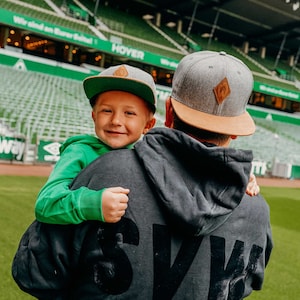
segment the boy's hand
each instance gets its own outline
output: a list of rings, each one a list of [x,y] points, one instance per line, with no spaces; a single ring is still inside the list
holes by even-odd
[[[250,176],[246,191],[247,194],[251,196],[256,196],[260,192],[260,188],[258,184],[257,183],[256,178],[254,174],[250,174]]]
[[[129,189],[127,189],[120,187],[111,187],[113,188],[108,188],[103,192],[102,197],[102,211],[104,218],[105,222],[111,223],[115,223],[119,221],[123,215],[124,215],[128,205],[128,197]]]

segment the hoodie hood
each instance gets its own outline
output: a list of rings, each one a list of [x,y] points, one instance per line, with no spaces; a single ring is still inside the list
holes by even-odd
[[[76,135],[78,136],[73,136],[69,138],[64,142],[60,148],[60,154],[62,154],[67,147],[71,145],[78,144],[86,144],[90,146],[95,149],[99,149],[105,147],[110,150],[110,147],[101,142],[97,137],[89,135]]]
[[[230,215],[239,204],[245,194],[251,168],[252,152],[203,144],[180,131],[166,128],[154,128],[145,135],[143,141],[135,145],[136,152],[146,171],[158,195],[158,200],[163,207],[173,225],[182,230],[187,231],[193,235],[208,234],[223,224]]]
[[[88,135],[76,135],[78,136],[73,136],[69,138],[64,142],[60,148],[60,154],[64,153],[63,152],[68,146],[76,144],[84,144],[88,145],[97,151],[101,151],[102,154],[107,152],[113,150],[113,149],[104,143],[98,138],[94,136]],[[132,149],[133,145],[129,145],[125,147],[124,148]]]

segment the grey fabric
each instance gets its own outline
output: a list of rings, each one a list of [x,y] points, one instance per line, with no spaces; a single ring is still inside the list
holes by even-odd
[[[246,189],[251,168],[252,152],[219,147],[207,146],[179,131],[166,129],[156,128],[149,134],[145,136],[143,143],[138,143],[135,148],[138,155],[159,196],[159,200],[173,220],[175,225],[178,221],[186,233],[196,235],[209,233],[223,223],[233,210],[240,202]]]
[[[118,150],[105,154],[90,165],[75,179],[72,188],[77,188],[83,185],[93,189],[120,185],[130,189],[128,210],[121,221],[115,224],[107,224],[99,222],[86,222],[80,225],[67,227],[62,226],[62,232],[44,223],[41,228],[35,222],[30,234],[23,237],[13,265],[13,276],[22,289],[42,299],[189,299],[208,299],[212,300],[225,299],[241,299],[262,286],[265,268],[271,252],[272,244],[268,206],[261,196],[251,198],[244,193],[251,165],[251,152],[218,148],[201,144],[178,131],[166,129],[154,129],[149,132],[143,141],[138,143],[135,150]],[[47,270],[47,274],[56,273],[55,278],[46,275],[42,270]],[[39,228],[38,235],[32,233],[35,227]],[[35,255],[44,251],[42,258]],[[30,263],[21,257],[30,257]]]

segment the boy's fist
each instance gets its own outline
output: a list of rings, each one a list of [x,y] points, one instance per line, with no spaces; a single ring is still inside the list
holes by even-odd
[[[115,223],[119,221],[123,215],[124,215],[128,205],[128,197],[129,189],[127,189],[120,187],[113,187],[105,189],[102,195],[102,211],[104,218],[105,222],[111,223]]]

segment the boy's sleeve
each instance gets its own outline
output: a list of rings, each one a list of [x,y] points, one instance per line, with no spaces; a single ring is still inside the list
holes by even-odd
[[[86,157],[84,151],[78,148],[74,156],[74,147],[68,147],[63,153],[60,159],[56,164],[46,183],[39,193],[35,207],[35,212],[37,220],[45,223],[60,224],[77,224],[87,220],[95,220],[104,221],[102,213],[102,196],[103,190],[96,191],[83,187],[76,190],[70,190],[69,186],[75,177],[79,174],[82,169],[90,163]]]

